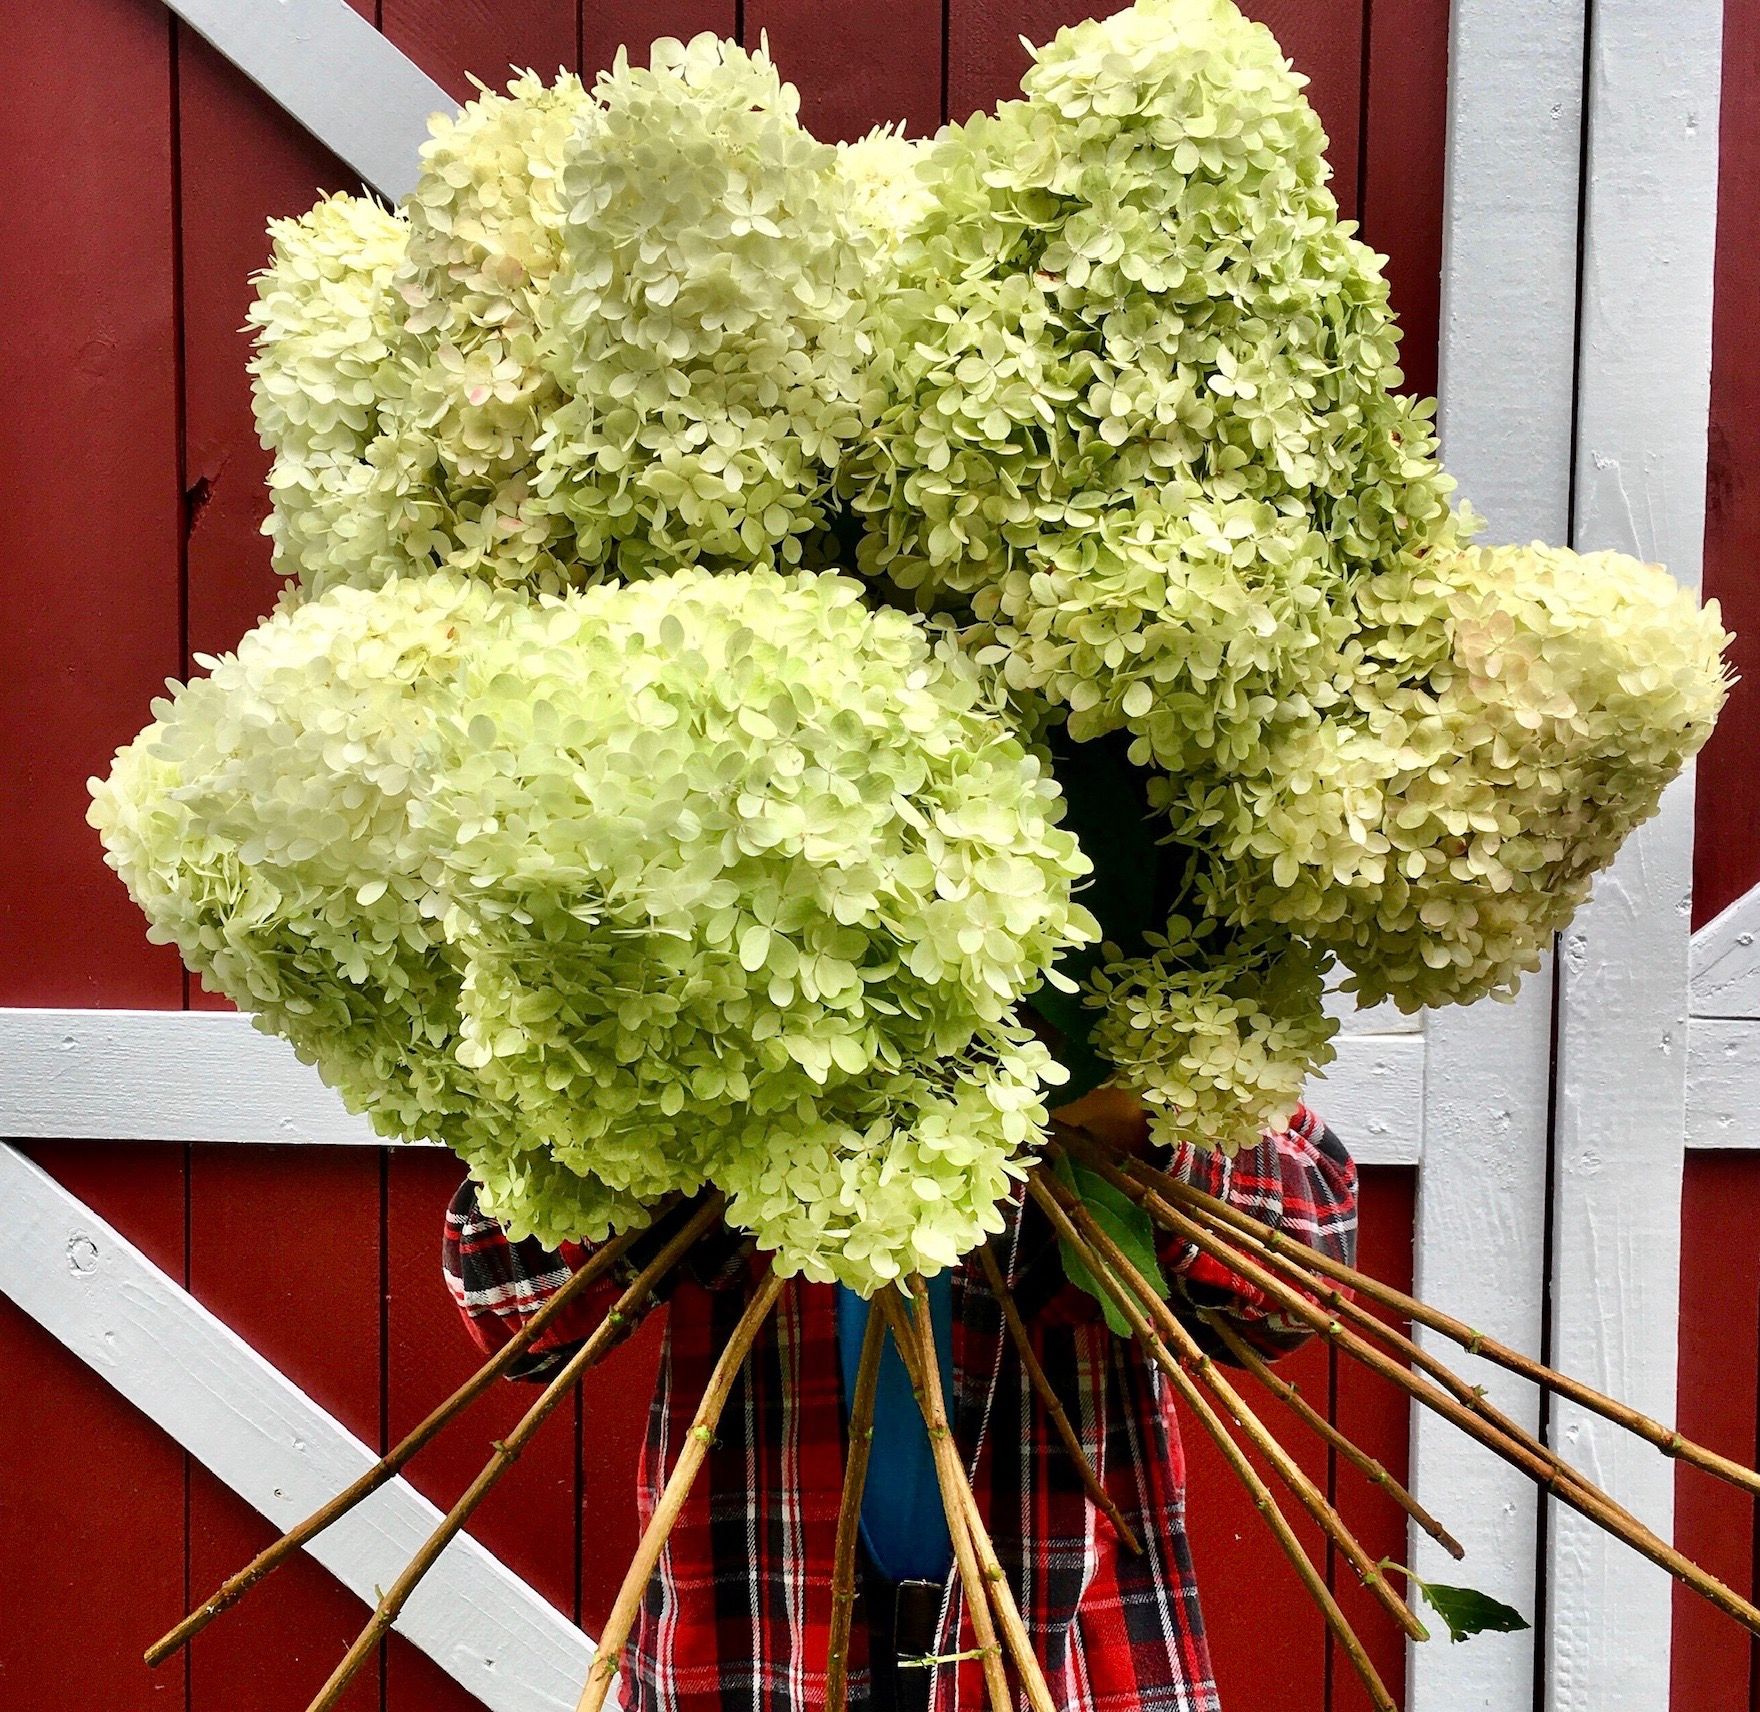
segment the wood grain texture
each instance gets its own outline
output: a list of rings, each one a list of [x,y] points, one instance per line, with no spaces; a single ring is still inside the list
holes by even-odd
[[[1689,1022],[1685,1130],[1686,1147],[1696,1151],[1754,1150],[1760,1147],[1760,1020],[1693,1017]],[[1700,1240],[1689,1219],[1683,1223],[1684,1245],[1690,1248]]]
[[[191,1150],[188,1286],[194,1296],[316,1403],[364,1441],[380,1448],[380,1158],[365,1150],[208,1147]],[[242,1704],[302,1703],[322,1684],[363,1625],[361,1603],[303,1552],[288,1562],[268,1584],[192,1642],[193,1712],[225,1712]],[[198,1594],[215,1586],[271,1542],[280,1530],[214,1474],[199,1466],[192,1471],[189,1512],[190,1579]],[[379,1712],[377,1671],[359,1677],[343,1695],[339,1712]]]
[[[781,72],[801,89],[801,120],[814,135],[826,141],[853,140],[879,124],[903,121],[908,133],[917,137],[934,131],[942,119],[942,0],[892,0],[891,5],[825,5],[822,0],[745,0],[743,27],[748,45],[765,35]]]
[[[461,103],[475,97],[478,82],[496,90],[504,88],[513,70],[534,70],[548,83],[561,69],[574,70],[577,63],[578,0],[522,0],[511,6],[503,0],[382,0],[380,27],[386,36]]]
[[[1760,889],[1749,889],[1738,896],[1726,909],[1694,931],[1690,955],[1690,1005],[1694,1017],[1760,1019]],[[1722,775],[1715,775],[1708,792],[1714,796],[1722,791]]]
[[[1760,7],[1730,3],[1724,7],[1724,76],[1721,107],[1719,205],[1707,484],[1704,591],[1722,602],[1726,625],[1737,637],[1729,657],[1741,677],[1699,765],[1703,785],[1695,802],[1694,924],[1707,922],[1760,882],[1760,767],[1754,763],[1760,739],[1760,501],[1760,248],[1752,240],[1755,210],[1760,207]]]
[[[1706,450],[1712,341],[1722,6],[1658,0],[1597,0],[1584,78],[1590,107],[1585,168],[1572,544],[1580,549],[1615,548],[1664,564],[1689,589],[1699,584],[1706,514]],[[1691,767],[1666,793],[1657,816],[1633,834],[1560,941],[1553,1268],[1554,1364],[1657,1418],[1674,1408],[1677,1355],[1694,781]],[[1664,1574],[1576,1516],[1555,1513],[1548,1534],[1551,1598],[1547,1637],[1547,1712],[1653,1712],[1669,1695],[1669,1588]],[[1672,1472],[1645,1446],[1571,1404],[1553,1410],[1552,1443],[1667,1538],[1675,1493]]]
[[[1496,540],[1566,539],[1570,521],[1585,8],[1576,0],[1451,0],[1438,380],[1443,453]],[[1521,1348],[1539,1349],[1546,1333],[1545,1241],[1552,1076],[1553,971],[1550,962],[1526,981],[1516,1005],[1439,1013],[1429,1021],[1423,1170],[1419,1182],[1417,1289]],[[1529,1613],[1536,1610],[1539,1504],[1524,1477],[1488,1460],[1451,1427],[1420,1410],[1412,1426],[1415,1490],[1475,1554],[1473,1583]],[[1536,1636],[1516,1635],[1468,1646],[1433,1645],[1413,1653],[1409,1712],[1529,1706],[1534,1700]],[[1511,1377],[1482,1369],[1472,1374],[1507,1411],[1533,1428],[1540,1421],[1537,1395]],[[1371,71],[1368,198],[1371,218],[1386,175],[1375,126],[1387,103],[1378,100]],[[1414,1528],[1407,1562],[1446,1581],[1453,1563]],[[1371,47],[1389,12],[1385,4],[1372,9]]]
[[[356,10],[344,0],[277,0],[264,4],[240,4],[238,0],[165,0],[168,5],[371,184],[391,199],[402,196],[415,182],[419,148],[431,115],[454,105],[446,91],[374,29],[365,5]]]
[[[0,265],[10,283],[4,333],[8,396],[0,421],[0,462],[10,499],[0,511],[0,623],[6,638],[7,668],[0,680],[0,818],[9,848],[0,879],[0,1000],[11,1003],[178,1006],[183,985],[174,950],[147,946],[139,914],[103,861],[97,837],[85,823],[88,775],[107,773],[113,751],[145,723],[149,700],[180,667],[178,380],[171,23],[159,9],[136,0],[67,0],[67,4],[10,8],[0,58],[9,91],[0,125],[8,188],[0,203]]]
[[[7,1380],[0,1406],[0,1668],[0,1702],[12,1709],[100,1706],[119,1712],[159,1712],[184,1706],[186,1664],[178,1659],[150,1673],[140,1658],[146,1644],[183,1613],[185,1456],[151,1421],[119,1401],[101,1375],[0,1292],[0,1372]],[[184,1153],[182,1147],[51,1146],[33,1150],[39,1162],[173,1274],[181,1274],[184,1245]],[[64,1236],[45,1276],[53,1288],[76,1293],[91,1277],[93,1250]],[[22,1208],[9,1200],[15,1252]]]
[[[1436,392],[1443,234],[1443,186],[1446,144],[1450,0],[1399,0],[1370,9],[1366,15],[1367,78],[1362,105],[1360,212],[1365,240],[1388,256],[1386,272],[1404,336],[1400,348],[1405,390],[1426,397]]]
[[[268,220],[304,213],[322,193],[360,189],[360,179],[188,26],[179,26],[179,181],[183,278],[181,327],[184,386],[184,479],[190,495],[187,535],[188,653],[228,651],[273,606],[279,587],[261,525],[268,509],[269,453],[259,445],[252,415],[245,316],[255,297],[254,275],[269,260]]]
[[[1682,1226],[1687,1236],[1682,1263],[1678,1426],[1690,1438],[1754,1466],[1760,1459],[1760,1433],[1754,1377],[1760,1370],[1760,1246],[1753,1237],[1760,1224],[1760,1154],[1689,1157],[1684,1171]],[[1674,1596],[1671,1704],[1679,1712],[1752,1712],[1756,1687],[1754,1642],[1743,1631],[1680,1588]],[[1756,1508],[1753,1499],[1698,1471],[1682,1466],[1676,1476],[1676,1544],[1740,1592],[1755,1587]]]

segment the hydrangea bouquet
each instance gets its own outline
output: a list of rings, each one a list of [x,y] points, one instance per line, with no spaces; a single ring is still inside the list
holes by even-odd
[[[1326,985],[1409,1009],[1510,994],[1711,728],[1726,688],[1720,620],[1652,565],[1546,547],[1486,547],[1438,461],[1430,402],[1405,396],[1385,278],[1330,194],[1321,127],[1272,37],[1224,0],[1143,0],[1040,49],[1018,99],[918,142],[885,131],[843,148],[814,140],[769,59],[704,35],[583,83],[524,76],[435,125],[418,186],[398,211],[343,195],[276,225],[252,320],[258,426],[275,455],[268,531],[288,586],[276,613],[167,701],[94,792],[92,821],[159,940],[308,1060],[384,1135],[452,1146],[515,1234],[626,1244],[662,1208],[693,1196],[792,1273],[873,1293],[910,1346],[909,1290],[982,1245],[1024,1176],[1095,1287],[1184,1385],[1177,1324],[1130,1261],[1133,1219],[1178,1219],[1309,1303],[1337,1290],[1275,1244],[1049,1112],[1103,1083],[1140,1103],[1155,1138],[1230,1150],[1284,1118],[1331,1050]],[[988,1607],[1035,1706],[1044,1690],[1002,1584],[980,1575],[968,1595]],[[1034,1169],[1061,1150],[1082,1173]]]

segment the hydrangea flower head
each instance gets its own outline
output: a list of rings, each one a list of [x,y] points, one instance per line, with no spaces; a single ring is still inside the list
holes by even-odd
[[[402,212],[341,196],[276,227],[253,318],[258,426],[275,453],[269,531],[293,588],[281,612],[170,701],[97,792],[93,817],[159,938],[308,1057],[387,1134],[437,1137],[471,1160],[492,1209],[549,1242],[631,1223],[661,1195],[714,1181],[784,1267],[865,1287],[970,1250],[1039,1137],[1054,1060],[1022,1019],[1035,1009],[1084,1087],[1105,1076],[1139,1094],[1158,1137],[1232,1149],[1281,1119],[1331,1051],[1326,980],[1411,1009],[1510,993],[1709,731],[1725,693],[1721,621],[1654,568],[1614,554],[1481,547],[1437,457],[1431,402],[1406,396],[1382,262],[1339,214],[1305,82],[1231,0],[1142,0],[1038,49],[1018,99],[916,142],[888,129],[836,148],[813,139],[769,57],[703,35],[581,83],[522,76],[437,124]]]
[[[983,673],[909,614],[869,608],[849,578],[689,572],[540,603],[445,573],[336,590],[273,618],[169,701],[95,792],[92,818],[159,939],[171,939],[206,980],[287,1037],[384,1132],[445,1140],[473,1163],[492,1210],[550,1242],[600,1231],[668,1193],[714,1182],[785,1268],[859,1284],[950,1263],[999,1223],[995,1207],[1043,1133],[1042,1087],[1060,1074],[1015,1010],[1063,950],[1096,934],[1070,889],[1088,870],[1040,758],[1014,738]]]

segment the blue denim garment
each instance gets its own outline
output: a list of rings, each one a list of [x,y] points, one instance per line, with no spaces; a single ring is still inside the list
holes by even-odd
[[[879,1372],[873,1435],[861,1514],[861,1536],[875,1568],[889,1580],[944,1581],[952,1568],[953,1552],[935,1472],[932,1447],[903,1361],[888,1333]],[[871,1305],[841,1284],[837,1288],[837,1330],[846,1420],[854,1390]],[[953,1397],[951,1273],[943,1270],[926,1283],[944,1399]]]

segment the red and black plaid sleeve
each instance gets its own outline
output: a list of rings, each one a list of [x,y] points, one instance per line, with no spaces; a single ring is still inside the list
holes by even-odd
[[[594,1253],[597,1245],[568,1243],[552,1252],[533,1239],[512,1241],[503,1226],[480,1209],[475,1181],[467,1178],[459,1187],[447,1211],[442,1246],[442,1269],[448,1287],[474,1341],[488,1354],[498,1350],[526,1324]],[[696,1202],[684,1202],[656,1220],[607,1273],[584,1290],[507,1370],[510,1379],[544,1378],[601,1324],[624,1290],[690,1214]],[[681,1271],[695,1282],[711,1290],[728,1288],[747,1274],[750,1251],[749,1239],[721,1227],[696,1245]],[[673,1285],[671,1279],[626,1316],[618,1338],[627,1337]]]
[[[545,1250],[535,1239],[513,1242],[502,1225],[479,1209],[476,1182],[467,1178],[460,1186],[446,1212],[442,1245],[442,1269],[446,1284],[473,1340],[488,1355],[500,1349],[542,1308],[592,1252],[590,1248],[567,1243],[558,1251]],[[589,1287],[559,1315],[509,1369],[509,1377],[531,1379],[545,1376],[602,1321],[623,1286],[608,1276]]]
[[[1347,1264],[1355,1261],[1358,1204],[1357,1169],[1337,1136],[1311,1111],[1299,1106],[1286,1130],[1267,1133],[1257,1146],[1230,1157],[1181,1145],[1167,1170],[1300,1243]],[[1303,1321],[1275,1308],[1257,1288],[1209,1256],[1176,1239],[1162,1255],[1178,1298],[1190,1309],[1194,1328],[1214,1355],[1228,1357],[1198,1318],[1197,1309],[1225,1315],[1238,1333],[1260,1353],[1275,1359],[1303,1345],[1313,1333]]]

